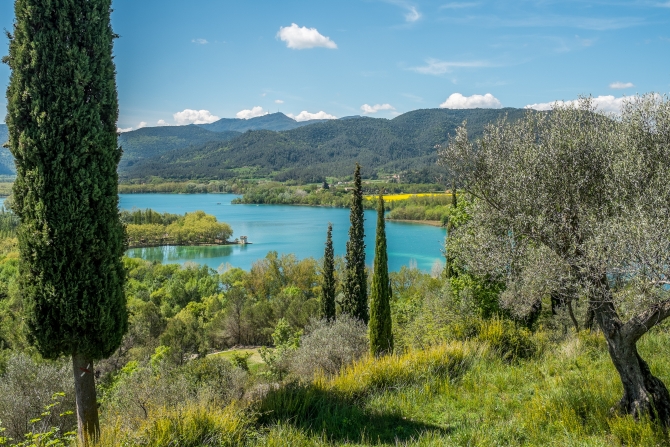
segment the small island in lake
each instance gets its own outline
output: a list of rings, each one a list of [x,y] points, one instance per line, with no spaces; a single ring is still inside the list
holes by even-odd
[[[126,224],[128,248],[134,248],[170,245],[216,245],[249,244],[245,235],[239,240],[229,241],[234,231],[227,223],[217,221],[216,217],[207,214],[203,211],[197,211],[183,215],[167,213],[159,213],[150,209],[137,210],[125,211],[120,212],[122,222]]]

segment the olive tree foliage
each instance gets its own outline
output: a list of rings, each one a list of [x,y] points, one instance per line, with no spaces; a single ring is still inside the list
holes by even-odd
[[[670,423],[670,395],[662,382],[652,375],[648,365],[638,354],[635,343],[648,331],[670,315],[670,296],[667,289],[670,272],[670,103],[667,97],[652,94],[627,99],[619,115],[606,115],[597,111],[591,98],[582,98],[575,104],[557,105],[548,113],[528,112],[523,119],[512,123],[504,119],[488,127],[481,139],[473,142],[468,138],[465,125],[460,128],[448,146],[440,151],[440,160],[474,201],[471,221],[457,229],[451,248],[465,268],[505,280],[507,287],[501,298],[502,304],[523,315],[543,295],[554,294],[569,306],[579,297],[585,298],[589,313],[606,338],[610,355],[623,383],[624,395],[616,408],[635,415],[649,413],[666,424]]]

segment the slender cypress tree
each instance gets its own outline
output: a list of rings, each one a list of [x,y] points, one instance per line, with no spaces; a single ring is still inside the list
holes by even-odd
[[[321,317],[329,321],[334,321],[336,317],[335,295],[336,291],[335,269],[334,262],[334,253],[332,239],[332,224],[329,222],[327,233],[326,248],[325,246],[323,269],[322,304],[322,313]]]
[[[344,297],[342,303],[342,311],[362,321],[367,324],[369,318],[367,292],[367,277],[365,269],[364,219],[362,202],[363,198],[360,171],[360,166],[357,162],[355,170],[350,216],[349,240],[346,246],[346,277],[344,287]]]
[[[7,92],[9,145],[16,162],[17,176],[13,189],[13,209],[20,219],[18,237],[20,253],[19,270],[20,290],[27,304],[31,342],[45,358],[54,359],[63,355],[72,356],[80,440],[85,445],[98,437],[99,429],[93,362],[109,356],[117,349],[126,330],[128,318],[124,293],[125,274],[122,261],[126,236],[118,214],[117,167],[121,154],[117,144],[118,105],[112,51],[114,35],[110,24],[111,0],[15,0],[15,26],[10,36],[9,55],[3,60],[10,66],[11,76]]]
[[[384,214],[384,201],[381,192],[379,196],[376,237],[374,269],[370,294],[370,311],[369,334],[371,353],[376,356],[393,353],[393,348],[392,322],[390,305],[391,291],[388,270],[388,261]]]

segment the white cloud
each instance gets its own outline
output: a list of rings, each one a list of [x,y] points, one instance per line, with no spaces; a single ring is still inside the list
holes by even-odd
[[[421,18],[421,15],[414,6],[409,6],[408,9],[409,10],[405,15],[405,17],[406,21],[411,23],[415,22]]]
[[[609,83],[609,87],[612,89],[626,89],[634,87],[634,84],[630,82],[626,82],[626,83],[617,81],[610,84]]]
[[[386,102],[385,104],[376,104],[373,106],[371,106],[367,104],[362,105],[360,108],[363,112],[364,113],[369,114],[373,114],[379,112],[377,111],[386,110],[395,110],[395,108]]]
[[[282,100],[278,99],[274,101],[276,104],[282,104],[285,102]]]
[[[192,43],[195,43],[200,45],[204,45],[210,43],[205,39],[202,38],[192,39]]]
[[[173,117],[176,123],[180,125],[193,124],[205,124],[212,123],[221,119],[217,116],[213,115],[207,110],[199,110],[185,109],[184,111],[173,114]]]
[[[298,49],[306,49],[318,47],[323,47],[332,49],[336,49],[337,45],[330,38],[319,33],[316,28],[299,27],[297,24],[293,23],[288,27],[280,27],[277,37],[281,40],[287,43],[287,48]]]
[[[128,132],[133,130],[133,127],[129,127],[127,128],[117,128],[117,133],[123,133]]]
[[[502,108],[501,102],[491,94],[487,93],[484,95],[479,95],[475,94],[467,97],[459,93],[452,93],[444,103],[440,104],[439,108],[458,109],[487,108]]]
[[[235,117],[243,119],[248,119],[265,115],[267,113],[263,108],[259,106],[256,106],[251,109],[245,109],[237,113]]]
[[[145,127],[149,124],[148,123],[143,121],[139,123],[137,128],[140,129]]]
[[[409,69],[422,74],[439,75],[451,72],[455,68],[467,68],[486,67],[491,65],[484,61],[455,62],[443,61],[431,58],[426,60],[426,66],[412,67]]]
[[[159,121],[158,119],[157,126],[167,126],[169,125],[165,120],[161,119]]]
[[[288,116],[299,122],[318,119],[318,120],[333,119],[337,119],[337,117],[333,115],[327,113],[323,111],[320,111],[316,113],[312,113],[305,111],[301,111],[298,115],[288,114]]]
[[[384,0],[387,2],[402,7],[408,11],[404,14],[406,22],[413,23],[419,20],[423,15],[418,11],[417,7],[412,5],[408,2],[404,0]]]
[[[607,95],[605,96],[600,96],[592,98],[593,102],[597,109],[603,112],[619,113],[626,98],[624,97],[617,98],[611,95]],[[545,103],[538,103],[525,106],[526,109],[533,109],[543,111],[551,110],[555,106],[568,105],[572,106],[577,104],[579,100],[571,100],[567,101],[557,101]]]

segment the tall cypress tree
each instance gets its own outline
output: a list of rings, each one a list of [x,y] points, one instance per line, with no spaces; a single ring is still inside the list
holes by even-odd
[[[374,267],[370,296],[370,311],[369,334],[371,353],[376,356],[393,353],[393,348],[392,322],[390,305],[391,291],[388,270],[388,261],[384,214],[385,210],[383,197],[381,192],[379,196],[376,236]]]
[[[7,122],[10,139],[10,149],[16,160],[17,176],[13,189],[13,209],[20,219],[18,237],[20,253],[19,270],[20,290],[28,306],[28,324],[32,343],[45,358],[54,359],[64,355],[72,356],[80,440],[85,444],[98,436],[99,428],[93,362],[109,356],[117,349],[126,330],[128,318],[124,293],[125,274],[122,263],[125,241],[124,229],[118,217],[117,166],[122,153],[117,144],[118,105],[112,51],[114,35],[110,24],[111,0],[15,0],[15,26],[10,36],[9,55],[3,60],[10,66],[11,76],[7,92],[8,106]]]
[[[322,300],[322,306],[321,317],[329,321],[334,321],[336,317],[335,295],[336,291],[335,269],[334,262],[334,253],[332,239],[332,224],[329,222],[327,233],[326,245],[324,254],[323,273]]]
[[[367,276],[365,270],[364,218],[362,202],[363,198],[360,171],[360,166],[357,162],[355,170],[350,215],[349,239],[346,246],[346,277],[344,287],[344,297],[342,303],[342,311],[366,323],[369,321],[367,291]]]

